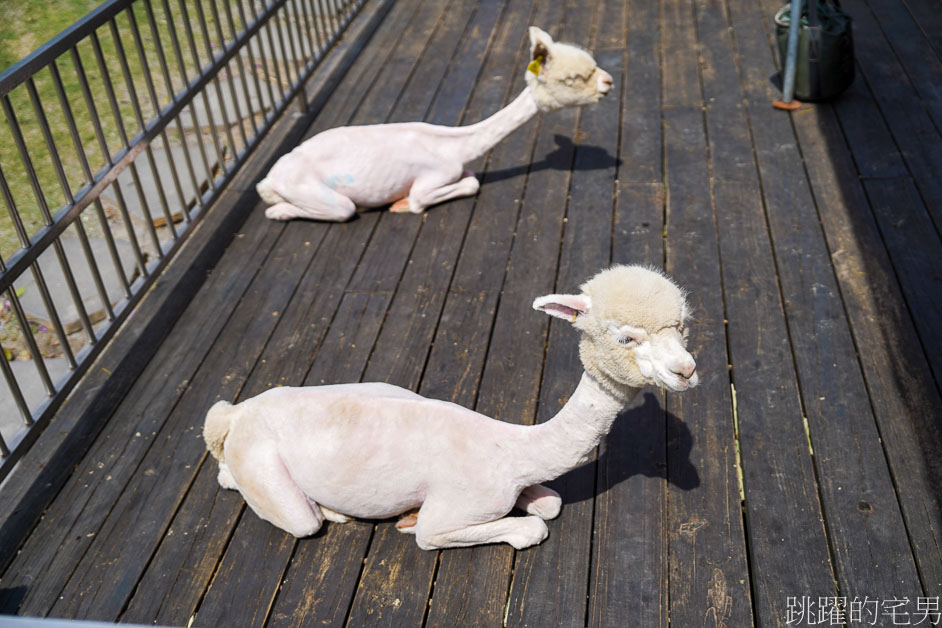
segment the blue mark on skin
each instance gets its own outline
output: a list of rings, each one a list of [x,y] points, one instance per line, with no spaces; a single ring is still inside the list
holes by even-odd
[[[343,175],[333,175],[325,180],[325,183],[330,189],[335,190],[339,187],[353,184],[355,180],[353,176],[349,174],[345,174]]]

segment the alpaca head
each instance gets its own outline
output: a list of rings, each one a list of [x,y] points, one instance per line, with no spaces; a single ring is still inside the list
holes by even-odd
[[[554,42],[548,34],[539,28],[531,26],[529,30],[530,42],[530,63],[525,75],[527,84],[541,111],[548,111],[567,107],[593,104],[612,89],[613,78],[610,74],[600,68],[589,53],[574,45]]]
[[[661,385],[677,393],[696,386],[699,380],[694,359],[686,349],[686,321],[689,311],[683,291],[671,280],[659,272],[639,266],[616,266],[601,272],[581,286],[581,295],[548,295],[534,300],[534,308],[570,322],[581,331],[580,356],[586,371],[612,392],[618,394],[647,385]]]

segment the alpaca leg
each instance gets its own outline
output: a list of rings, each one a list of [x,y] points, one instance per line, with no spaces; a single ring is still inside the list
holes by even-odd
[[[225,462],[220,461],[218,465],[219,469],[217,479],[220,486],[225,489],[238,490],[238,486],[235,481],[228,467]]]
[[[516,507],[530,514],[535,515],[543,519],[554,519],[560,512],[562,503],[560,495],[555,491],[542,485],[537,484],[524,488],[516,502]]]
[[[322,505],[318,505],[325,520],[332,522],[341,524],[350,522],[352,518],[327,508]]]
[[[414,530],[419,547],[423,549],[435,549],[451,547],[463,547],[481,544],[506,542],[519,549],[540,543],[549,533],[543,520],[536,516],[514,517],[501,517],[512,507],[512,502],[506,503],[506,511],[502,508],[491,514],[478,508],[474,504],[489,503],[491,507],[496,506],[491,495],[474,495],[466,494],[459,503],[450,497],[436,503],[427,499],[420,509]],[[494,520],[481,522],[491,516]]]
[[[480,187],[478,180],[471,174],[457,181],[442,185],[438,183],[426,182],[419,179],[413,185],[408,198],[407,206],[400,201],[391,206],[390,211],[399,212],[409,211],[413,213],[421,213],[428,207],[454,198],[473,195],[477,193]]]
[[[266,217],[275,220],[289,220],[295,218],[301,218],[342,222],[349,219],[355,212],[356,207],[351,199],[341,194],[322,182],[314,180],[308,180],[302,183],[294,183],[278,185],[277,193],[285,200],[266,208]]]
[[[230,456],[229,469],[243,497],[251,508],[258,516],[297,537],[304,537],[313,534],[321,527],[324,517],[318,505],[307,498],[293,480],[274,446],[266,443],[257,443],[252,448],[243,448],[242,456]]]
[[[548,535],[548,527],[539,516],[506,517],[489,522],[472,525],[448,531],[436,531],[434,523],[424,522],[421,512],[418,523],[415,528],[419,547],[427,550],[454,547],[464,547],[481,544],[506,542],[517,549],[522,549],[542,542]]]

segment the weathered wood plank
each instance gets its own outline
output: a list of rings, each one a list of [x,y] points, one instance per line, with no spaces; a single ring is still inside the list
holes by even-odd
[[[751,139],[749,120],[744,109],[734,43],[730,37],[724,2],[697,0],[697,29],[702,45],[701,69],[706,107],[705,115],[714,183],[714,204],[718,231],[728,335],[727,342],[738,411],[736,417],[741,456],[744,505],[747,516],[755,611],[758,622],[773,624],[784,619],[787,599],[797,591],[833,591],[828,549],[811,452],[807,444],[798,385],[776,275],[775,261],[766,223]],[[742,46],[749,46],[752,40],[746,35]]]
[[[444,370],[450,366],[465,373],[464,366],[457,361],[428,368],[430,388],[420,381],[430,343],[433,339],[470,215],[478,199],[461,199],[433,209],[428,214],[378,341],[366,377],[371,380],[380,379],[415,389],[427,395],[455,399],[466,405],[473,405],[473,388],[469,398],[459,398],[457,391],[444,392],[441,378],[435,384],[436,377],[451,378]],[[364,571],[360,589],[351,609],[350,622],[372,621],[413,624],[421,621],[425,614],[437,559],[435,554],[407,577],[415,579],[409,582],[386,556],[418,551],[412,537],[404,537],[394,531],[390,524],[380,524],[377,528]],[[480,6],[456,59],[457,66],[448,72],[494,74],[495,63],[490,54],[484,57],[485,47],[492,46],[493,32],[504,8],[503,2]],[[497,110],[506,100],[514,75],[506,73],[506,79],[497,83],[504,89],[490,89],[472,97],[468,92],[458,99],[453,92],[445,103],[439,100],[432,110],[439,122],[453,123],[459,112],[453,107],[464,107],[464,121],[476,120]],[[506,29],[503,39],[511,38],[516,44],[509,50],[510,62],[497,63],[501,71],[513,62],[524,26],[518,23],[517,33]],[[421,597],[410,592],[415,582],[428,583]],[[400,600],[397,608],[377,608],[375,605]],[[481,345],[487,346],[485,329]],[[481,191],[485,198],[493,192]],[[486,173],[483,179],[487,191]],[[464,382],[473,384],[473,378]]]
[[[694,8],[692,0],[672,0],[660,2],[660,23],[661,73],[662,77],[661,102],[664,107],[699,107],[703,105],[695,52],[699,51],[693,18]]]
[[[825,520],[841,595],[863,597],[869,591],[885,591],[879,595],[916,598],[920,583],[861,370],[812,194],[790,120],[766,106],[750,105],[749,112],[771,237],[778,262],[778,271],[792,346],[817,474]],[[774,68],[766,38],[739,38],[740,52],[757,62],[743,83],[752,103],[773,100],[776,92],[760,74],[762,67]],[[757,7],[742,7],[736,2],[729,3],[737,33],[761,19]]]
[[[595,528],[590,578],[588,625],[596,626],[666,626],[668,622],[668,571],[667,440],[683,439],[690,443],[689,429],[672,417],[667,425],[663,396],[645,391],[616,421],[611,432],[601,445],[596,483]],[[660,267],[664,260],[663,229],[664,195],[661,183],[631,184],[620,183],[620,173],[612,238],[612,263],[642,263]],[[652,110],[647,118],[647,129],[637,139],[647,142],[652,135],[660,145],[660,111]],[[624,162],[618,172],[632,165]]]
[[[517,554],[508,612],[508,625],[584,625],[587,614],[588,580],[568,578],[566,573],[589,573],[592,552],[596,465],[594,460],[550,483],[562,496],[564,504],[561,516],[549,523],[550,537],[539,546]],[[578,292],[579,285],[610,263],[617,159],[620,102],[610,97],[592,108],[581,111],[577,145],[573,159],[570,195],[564,221],[563,241],[554,292]],[[578,335],[568,326],[555,320],[550,323],[546,360],[539,399],[539,422],[549,420],[567,399],[583,371],[578,356]],[[622,50],[597,50],[596,59],[616,77],[623,75],[623,57]],[[567,27],[579,32],[589,24],[594,7],[590,5],[581,10],[576,18],[567,18]]]
[[[476,407],[478,411],[501,420],[532,424],[536,406],[547,325],[546,317],[534,313],[530,305],[534,297],[552,291],[565,205],[558,201],[567,193],[574,146],[567,139],[575,134],[577,117],[575,111],[560,111],[541,119],[533,163],[530,167],[503,286],[494,321]],[[503,620],[503,604],[494,618],[494,600],[506,596],[514,552],[507,546],[487,546],[443,553],[428,619],[430,625],[452,625],[450,609],[472,622],[490,623]],[[550,26],[560,23],[562,7],[539,4],[536,15],[546,15],[545,19],[534,19],[534,23]],[[520,165],[495,171],[494,178],[524,175],[529,167]],[[465,278],[461,265],[468,253],[462,253],[455,286],[480,285],[477,278]],[[498,166],[503,150],[499,146],[492,155],[492,165]],[[483,583],[481,593],[472,593],[470,583]],[[487,607],[473,606],[478,599],[490,600]]]
[[[669,395],[666,401],[669,422],[673,415],[690,429],[693,448],[679,440],[667,443],[669,523],[669,615],[672,624],[748,625],[753,617],[742,520],[738,499],[735,446],[731,412],[722,290],[707,157],[703,97],[698,65],[702,47],[697,37],[694,2],[665,0],[661,12],[662,88],[666,193],[666,269],[689,291],[694,314],[688,347],[696,357],[701,379],[700,387],[680,395]]]
[[[779,296],[773,256],[757,182],[715,182],[715,199],[728,321],[729,353],[737,404],[737,419],[756,611],[759,623],[774,625],[785,617],[787,598],[797,591],[823,591],[822,595],[835,595],[827,542],[811,452],[805,432],[801,404],[782,303]]]
[[[214,305],[228,298],[238,299],[247,288],[255,275],[240,268],[212,273],[202,291],[208,300],[194,301],[175,326],[178,336],[172,333],[152,360],[70,479],[4,574],[4,587],[30,583],[26,596],[11,607],[3,600],[4,612],[19,612],[32,615],[45,614],[57,598],[75,566],[91,545],[106,515],[136,471],[140,458],[152,444],[167,414],[184,392],[194,373],[206,357],[217,335],[230,318],[231,310]],[[230,250],[250,264],[260,268],[283,230],[279,226],[267,224],[263,219],[252,214],[245,226],[244,237],[236,237]],[[188,336],[203,331],[195,340]]]
[[[310,351],[316,351],[320,340],[335,317],[337,305],[380,214],[371,212],[351,224],[334,226],[335,237],[329,239],[329,248],[320,255],[300,285],[292,305],[300,305],[285,312],[283,324],[269,341],[257,367],[244,390],[244,396],[252,396],[274,385],[298,385],[305,379]],[[258,600],[273,601],[285,573],[295,544],[281,530],[276,532],[287,539],[279,545],[279,556],[259,566],[250,552],[239,551],[239,547],[250,544],[260,528],[272,528],[252,514],[246,514],[233,534],[233,540],[200,607],[199,614],[200,620],[210,625],[226,624],[228,618],[257,611]],[[389,255],[397,249],[383,251],[386,268],[402,268],[408,248],[399,246],[400,255],[399,262]],[[372,116],[384,109],[389,110],[389,104],[371,99],[370,108],[360,107],[361,116]],[[398,55],[407,56],[409,47],[420,51],[425,44],[421,38],[401,39],[405,43]],[[360,560],[352,555],[349,560],[337,562],[342,574],[357,573],[352,567]],[[446,3],[429,6],[431,15],[427,18],[431,23],[435,18],[435,11],[444,12]],[[358,231],[361,235],[354,243],[347,235]],[[243,580],[243,573],[253,573],[252,579]],[[332,605],[328,608],[335,613],[342,610]],[[354,535],[364,546],[367,539]],[[338,259],[346,259],[347,263],[337,265]],[[386,288],[390,289],[395,285],[393,280]],[[361,532],[365,533],[368,528],[361,526]],[[395,280],[397,275],[386,275]]]
[[[342,625],[348,614],[374,527],[373,522],[353,521],[342,525],[327,523],[320,533],[310,539],[300,539],[269,619],[269,625]],[[366,367],[368,358],[392,296],[392,290],[378,293],[347,292],[304,384],[315,385],[359,381]]]
[[[526,164],[531,161],[538,125],[530,123],[497,146],[491,153],[481,191],[478,196],[439,325],[422,384],[423,394],[451,400],[487,413],[488,398],[477,397],[504,277],[526,183]],[[426,625],[501,625],[513,554],[511,548],[491,546],[441,553]],[[507,67],[524,67],[528,59],[529,43],[525,34],[528,21],[554,30],[562,14],[562,7],[537,7],[531,17],[529,2],[508,6],[484,73],[496,73]],[[503,86],[505,99],[515,97],[519,87],[519,72],[488,83]]]
[[[238,393],[294,291],[298,280],[308,265],[317,246],[304,246],[304,241],[319,242],[327,230],[324,224],[300,223],[288,229],[222,331],[221,337],[241,338],[239,343],[225,342],[216,344],[155,436],[153,444],[139,461],[139,469],[104,520],[88,551],[82,558],[52,609],[54,615],[109,619],[118,615],[134,589],[138,575],[143,571],[195,476],[206,448],[200,437],[203,416],[213,402],[221,398],[233,398]],[[152,504],[163,504],[160,510],[154,510]]]
[[[866,80],[912,176],[938,229],[942,230],[942,138],[938,128],[928,114],[912,81],[898,60],[875,18],[861,0],[849,0],[845,8],[854,15],[855,44],[859,39],[855,52],[863,77],[857,78]],[[940,376],[939,365],[932,363],[938,381]]]
[[[667,424],[663,396],[646,391],[637,398],[616,421],[611,432],[602,444],[598,463],[593,554],[590,576],[588,624],[594,626],[666,626],[668,622],[668,567],[667,440],[683,439],[692,445],[689,430],[672,416]],[[664,198],[661,184],[619,184],[613,227],[612,263],[664,265],[663,226]],[[660,138],[660,113],[652,110],[648,132]]]
[[[687,347],[696,357],[701,378],[699,388],[677,395],[669,395],[665,403],[669,419],[673,415],[690,429],[693,448],[681,441],[668,442],[669,563],[670,619],[684,625],[708,621],[712,624],[734,626],[751,624],[753,615],[748,582],[742,519],[738,498],[736,462],[723,316],[722,288],[706,158],[706,143],[701,107],[666,110],[663,114],[667,189],[667,270],[689,293],[694,318]]]
[[[925,35],[925,28],[930,25],[920,25],[898,0],[865,0],[882,32],[891,46],[896,58],[905,71],[921,101],[937,128],[942,127],[942,61]],[[938,6],[937,13],[934,21],[938,21]],[[864,46],[870,45],[868,41],[864,41]]]
[[[357,250],[363,249],[375,222],[375,217],[335,228],[342,230],[340,237],[333,237],[322,252],[321,261],[313,263],[298,289],[299,295],[287,313],[300,312],[301,318],[309,316],[317,320],[318,312],[329,321],[337,300],[357,260]],[[168,571],[181,573],[171,582],[178,588],[182,582],[188,583],[185,591],[190,595],[171,595],[172,605],[165,609],[158,609],[158,618],[169,623],[185,621],[195,608],[209,579],[212,575],[218,555],[208,558],[205,554],[199,555],[196,567],[187,563],[197,558],[190,553],[185,538],[167,538],[161,545],[158,558],[143,576],[144,585],[129,606],[128,619],[154,608],[147,600],[163,597],[163,590],[151,579],[161,580]],[[294,343],[299,345],[295,351],[306,351],[316,344],[318,329],[309,325],[306,329],[300,322],[288,316],[288,322],[283,319],[279,329],[289,331],[276,335],[265,350],[270,354],[274,349],[282,359],[286,350]],[[184,529],[198,524],[191,519],[206,516],[196,507],[188,511],[187,502],[172,524]],[[229,517],[216,519],[220,526],[213,531],[221,538],[227,539],[236,520],[237,511],[230,511]],[[302,305],[313,294],[323,298],[322,302],[317,300],[305,310]],[[260,384],[248,383],[255,392],[260,392],[269,381]],[[269,371],[268,380],[288,379],[287,375],[272,375]],[[270,364],[291,365],[291,360],[272,360]],[[234,266],[240,268],[243,260],[235,258]],[[140,621],[153,621],[156,617],[140,617]],[[347,259],[347,264],[337,264],[336,259]],[[313,242],[303,241],[302,247],[310,247]],[[232,508],[241,508],[241,503],[237,502]],[[323,118],[319,118],[318,124],[325,124]],[[208,547],[204,547],[204,553],[212,550]],[[262,364],[267,363],[263,353]],[[306,367],[302,367],[300,379]],[[300,336],[295,328],[301,329]]]
[[[819,164],[808,172],[838,279],[879,426],[923,586],[927,595],[937,595],[942,586],[942,507],[936,487],[942,485],[942,470],[936,453],[942,448],[942,430],[936,418],[942,415],[942,404],[910,316],[898,306],[904,301],[900,287],[850,155],[843,147],[844,138],[832,108],[818,107],[794,118],[805,159]],[[860,100],[843,98],[836,108],[846,129],[845,109],[862,104]],[[877,144],[877,150],[890,147]],[[921,456],[912,454],[919,449]]]

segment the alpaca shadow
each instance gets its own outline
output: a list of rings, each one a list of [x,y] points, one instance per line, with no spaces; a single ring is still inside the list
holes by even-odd
[[[570,138],[556,133],[554,139],[557,147],[540,161],[501,170],[488,171],[483,175],[482,184],[499,181],[525,175],[537,171],[550,169],[562,171],[575,171],[598,170],[617,167],[622,163],[620,159],[608,153],[606,149],[590,145],[578,145],[579,158],[574,160],[573,155],[576,147]]]
[[[563,494],[564,503],[574,503],[593,498],[635,475],[665,479],[681,490],[693,490],[701,484],[696,467],[689,461],[694,438],[684,422],[661,407],[658,397],[648,392],[641,406],[632,408],[619,415],[604,443],[604,450],[598,461],[598,467],[592,463],[585,464],[564,476],[568,489]],[[595,478],[597,470],[599,474],[597,488]]]

